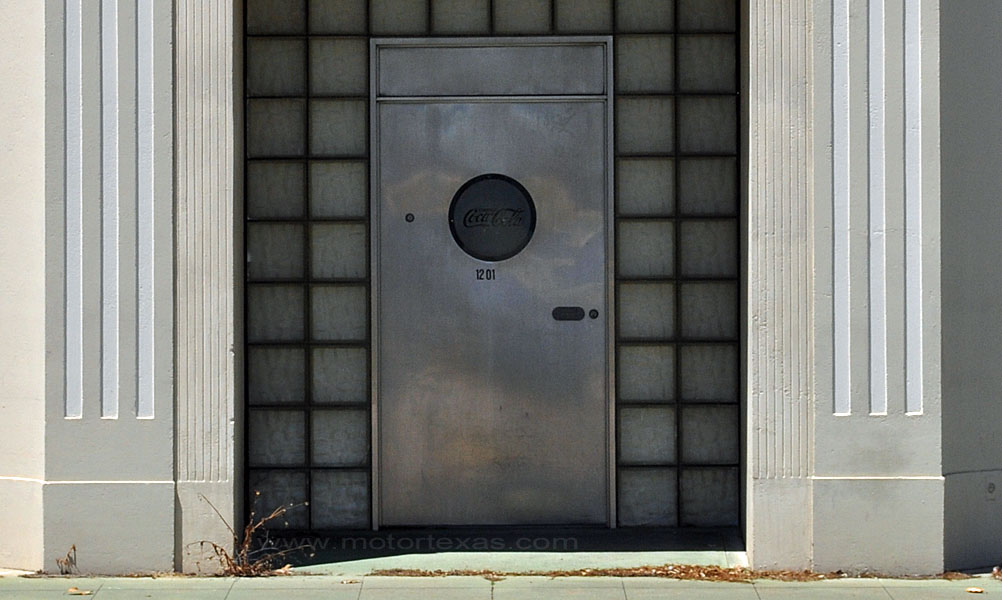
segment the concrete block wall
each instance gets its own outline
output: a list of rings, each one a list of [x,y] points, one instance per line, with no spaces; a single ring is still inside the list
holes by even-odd
[[[375,480],[370,459],[368,282],[367,150],[368,50],[363,37],[403,36],[610,34],[615,39],[617,362],[617,523],[622,526],[735,526],[739,521],[738,243],[737,122],[737,1],[592,0],[585,4],[568,0],[473,2],[374,0],[348,4],[319,0],[252,0],[246,3],[246,203],[248,479],[263,509],[287,502],[311,502],[290,512],[288,526],[293,529],[370,527],[370,476]]]

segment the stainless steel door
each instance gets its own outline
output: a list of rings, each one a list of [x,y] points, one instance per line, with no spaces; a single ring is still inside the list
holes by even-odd
[[[375,142],[374,207],[378,222],[374,248],[378,282],[375,321],[377,325],[377,439],[380,523],[386,525],[606,523],[609,486],[607,228],[609,179],[607,98],[603,95],[551,96],[486,96],[380,98],[374,105]],[[523,187],[535,208],[535,225],[526,245],[504,260],[480,260],[463,248],[450,228],[450,206],[464,184],[484,174],[502,175]],[[475,197],[454,216],[453,230],[461,219],[477,236],[531,216],[523,210],[480,206],[485,198]]]

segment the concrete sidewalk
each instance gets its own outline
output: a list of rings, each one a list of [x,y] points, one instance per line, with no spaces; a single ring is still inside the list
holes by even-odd
[[[961,581],[882,579],[850,579],[805,583],[762,581],[751,583],[723,583],[641,578],[589,577],[511,577],[494,582],[481,577],[435,577],[421,578],[368,576],[356,578],[294,575],[285,577],[255,578],[170,577],[156,578],[46,578],[0,577],[0,598],[50,599],[71,597],[70,588],[90,592],[90,597],[105,599],[167,599],[178,598],[198,600],[313,599],[339,600],[416,599],[458,600],[608,599],[629,600],[668,598],[699,600],[835,599],[926,600],[992,597],[1002,599],[1002,583],[985,576]],[[964,591],[971,587],[983,588],[984,593],[975,594]]]

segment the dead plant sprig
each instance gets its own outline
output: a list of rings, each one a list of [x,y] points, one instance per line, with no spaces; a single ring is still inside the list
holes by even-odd
[[[78,573],[76,553],[76,548],[74,543],[65,556],[61,558],[56,558],[57,567],[58,567],[61,575],[69,575]]]
[[[200,550],[211,550],[212,558],[219,563],[220,569],[219,574],[225,576],[252,577],[286,575],[291,574],[291,564],[286,564],[280,568],[274,567],[280,560],[292,553],[302,551],[312,551],[312,547],[307,544],[291,547],[280,548],[269,536],[267,527],[268,523],[281,519],[291,510],[300,506],[307,506],[307,502],[279,506],[266,516],[257,518],[256,505],[261,493],[256,490],[254,503],[248,521],[240,536],[208,498],[200,494],[200,498],[210,506],[227,528],[233,539],[232,550],[211,540],[203,540],[192,543],[199,545]]]

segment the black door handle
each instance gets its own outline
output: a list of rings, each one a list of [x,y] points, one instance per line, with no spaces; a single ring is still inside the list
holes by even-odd
[[[564,306],[553,308],[552,315],[555,320],[562,321],[579,321],[584,319],[585,313],[584,309],[581,307]]]

